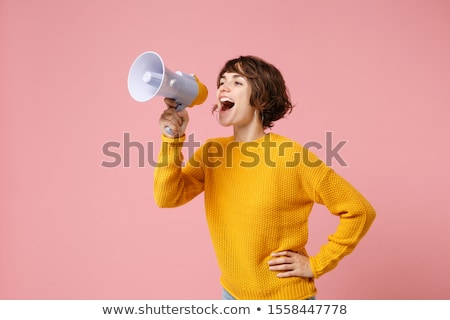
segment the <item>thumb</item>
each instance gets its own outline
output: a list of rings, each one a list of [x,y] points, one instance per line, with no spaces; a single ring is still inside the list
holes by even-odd
[[[187,110],[184,109],[180,111],[179,110],[178,115],[181,117],[182,121],[180,131],[181,135],[185,133],[186,128],[189,121],[189,115],[187,111]]]

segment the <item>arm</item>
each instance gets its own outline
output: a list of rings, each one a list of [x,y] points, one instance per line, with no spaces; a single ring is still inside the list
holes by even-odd
[[[305,166],[299,166],[299,177],[303,177],[303,190],[314,202],[325,205],[332,214],[339,216],[340,222],[335,233],[329,237],[329,242],[321,248],[318,254],[312,258],[293,251],[285,251],[272,253],[272,258],[269,262],[269,269],[278,272],[277,276],[282,278],[295,276],[302,277],[317,278],[336,267],[339,261],[353,250],[361,239],[367,232],[375,217],[375,211],[367,200],[350,184],[322,162],[313,153],[304,150],[307,154],[302,158],[308,160]]]
[[[316,256],[310,257],[310,262],[312,271],[315,278],[319,277],[325,273],[335,268],[340,260],[345,256],[351,253],[367,232],[374,220],[376,215],[375,211],[371,205],[358,190],[331,169],[330,168],[316,187],[316,202],[325,205],[332,214],[339,216],[340,221],[335,233],[329,236],[327,244],[323,245]]]
[[[184,132],[185,132],[189,118],[186,110],[178,112],[175,109],[176,105],[174,101],[170,99],[164,99],[168,107],[161,116],[160,121],[161,130],[163,134],[162,139],[162,145],[158,159],[158,165],[155,169],[154,178],[154,195],[156,203],[160,207],[176,207],[188,202],[203,191],[203,181],[204,176],[203,169],[199,161],[192,161],[196,165],[191,165],[191,161],[187,163],[186,167],[182,167],[183,158],[182,149],[185,138]],[[174,133],[174,136],[168,134],[165,129],[168,125]],[[197,151],[193,159],[199,159],[200,150]]]

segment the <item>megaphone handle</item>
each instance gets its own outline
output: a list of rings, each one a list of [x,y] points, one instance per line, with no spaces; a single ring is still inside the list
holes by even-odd
[[[177,113],[178,112],[183,110],[187,107],[186,106],[182,104],[178,104],[176,108]]]
[[[178,104],[176,108],[177,113],[178,112],[183,110],[187,107],[186,106],[182,104]],[[174,132],[172,131],[170,127],[166,126],[165,130],[166,130],[167,133],[173,136],[175,136]]]

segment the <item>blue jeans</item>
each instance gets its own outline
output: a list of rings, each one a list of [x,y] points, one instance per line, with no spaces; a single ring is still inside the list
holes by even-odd
[[[238,300],[232,296],[229,292],[224,289],[222,291],[222,300]],[[316,300],[316,297],[314,296],[306,299],[304,300]]]
[[[238,300],[232,296],[227,290],[223,289],[222,292],[222,300]]]

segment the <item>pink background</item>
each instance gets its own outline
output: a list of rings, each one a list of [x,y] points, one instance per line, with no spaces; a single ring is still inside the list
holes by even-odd
[[[127,87],[127,75],[132,62],[142,51],[153,50],[159,52],[170,69],[196,74],[209,88],[211,93],[204,105],[190,109],[190,130],[201,143],[210,136],[231,135],[230,129],[219,127],[210,111],[214,98],[216,76],[225,61],[241,54],[255,54],[276,65],[283,73],[297,107],[289,117],[278,122],[273,131],[302,142],[315,141],[325,145],[325,132],[333,131],[333,145],[344,140],[348,141],[339,153],[349,166],[345,167],[334,161],[331,166],[355,185],[373,204],[378,214],[374,225],[354,253],[341,262],[337,269],[317,280],[318,299],[450,299],[450,239],[450,149],[448,141],[450,133],[450,4],[447,0],[307,1],[134,1],[29,1],[1,0],[0,5],[0,136],[2,149],[0,160],[0,299],[220,299],[219,274],[204,218],[202,195],[180,209],[158,209],[154,203],[152,191],[153,166],[138,167],[137,149],[132,149],[131,167],[104,168],[101,163],[113,160],[102,153],[102,145],[110,140],[122,143],[126,132],[134,142],[154,142],[153,155],[159,150],[160,133],[157,122],[164,107],[161,96],[146,103],[138,103],[131,99]],[[321,207],[316,207],[311,218],[310,254],[314,254],[338,222]],[[325,151],[315,150],[320,157],[325,158]]]

